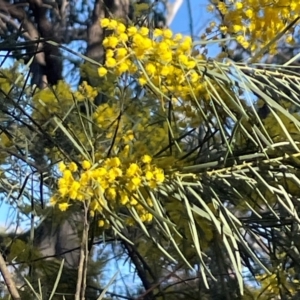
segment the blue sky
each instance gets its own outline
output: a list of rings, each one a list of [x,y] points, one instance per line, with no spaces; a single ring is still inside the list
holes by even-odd
[[[213,17],[213,15],[209,16],[206,9],[207,5],[207,0],[190,0],[191,6],[191,12],[192,14],[194,34],[198,34],[201,30],[207,23],[209,19]],[[190,35],[189,14],[188,5],[188,1],[184,0],[182,5],[171,25],[172,30],[177,33],[179,32],[183,34]]]

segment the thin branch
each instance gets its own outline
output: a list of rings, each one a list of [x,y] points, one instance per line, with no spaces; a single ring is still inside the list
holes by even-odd
[[[84,300],[85,293],[86,287],[86,282],[85,278],[86,274],[88,255],[87,250],[88,252],[88,234],[89,228],[88,213],[88,209],[89,203],[84,202],[84,224],[82,236],[82,240],[80,248],[80,259],[78,269],[78,273],[76,289],[75,300],[80,300],[80,299]]]
[[[111,295],[109,296],[113,297],[129,300],[135,300],[134,298],[125,296],[118,294],[112,292],[106,291],[106,294]],[[88,288],[98,291],[100,294],[105,290],[103,289],[89,285],[87,286]]]
[[[141,263],[138,257],[137,252],[134,248],[134,247],[130,245],[124,240],[123,239],[122,243],[127,251],[130,258],[136,269],[137,273],[143,284],[144,288],[146,292],[142,295],[144,295],[142,299],[153,299],[153,291],[152,286],[147,277],[147,275],[145,270],[141,265]]]
[[[10,294],[14,300],[21,299],[21,298],[16,287],[14,282],[7,268],[6,263],[1,253],[0,254],[0,271],[3,277]]]
[[[37,39],[41,36],[40,35],[38,31],[32,22],[28,19],[26,14],[24,10],[21,9],[15,5],[12,5],[2,0],[0,0],[0,9],[12,17],[16,19],[21,23],[28,35],[28,39],[33,40]],[[44,53],[42,52],[36,51],[38,52],[35,57],[39,64],[44,65],[46,65]],[[42,46],[40,43],[37,50],[41,50]]]
[[[69,249],[65,251],[60,252],[56,254],[43,256],[35,259],[23,261],[15,262],[17,263],[8,263],[9,266],[15,266],[26,263],[30,264],[36,262],[43,260],[46,260],[50,258],[54,258],[63,256],[65,254],[70,253],[74,251],[76,251],[80,249],[80,247],[74,247],[76,248]],[[107,239],[99,241],[93,243],[93,245],[98,245],[116,241],[116,238],[110,238],[112,239]]]
[[[151,288],[145,291],[142,295],[138,296],[139,297],[134,300],[141,300],[146,299],[145,297],[150,294],[153,294],[153,290],[158,287],[164,282],[168,279],[172,277],[179,269],[183,267],[183,264],[180,264],[179,266],[167,275],[160,280],[160,281],[153,285],[152,286]]]

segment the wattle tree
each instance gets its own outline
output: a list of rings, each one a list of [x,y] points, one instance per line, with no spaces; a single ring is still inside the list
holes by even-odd
[[[299,198],[299,77],[297,70],[298,54],[281,64],[269,64],[264,61],[279,53],[281,45],[294,45],[300,6],[295,1],[267,3],[259,0],[253,1],[212,3],[207,9],[220,15],[220,22],[211,22],[201,39],[174,33],[168,28],[139,22],[135,23],[117,14],[113,17],[97,16],[97,28],[103,33],[97,58],[76,52],[44,36],[44,56],[48,47],[81,57],[79,87],[71,86],[62,76],[52,85],[49,79],[33,89],[28,79],[36,57],[25,64],[21,61],[2,71],[0,81],[1,103],[1,191],[8,204],[16,208],[22,217],[29,217],[31,230],[23,234],[7,234],[3,236],[0,269],[13,298],[21,297],[87,299],[220,299],[297,299],[299,292],[298,206]],[[110,287],[117,277],[103,271],[108,253],[102,251],[108,243],[119,261],[127,261],[134,267],[140,286],[132,288],[118,282],[119,291],[113,291],[102,285],[103,276],[111,276]],[[221,53],[213,59],[206,54],[211,44],[221,45]],[[241,49],[246,61],[236,61],[235,49]],[[14,278],[10,277],[8,266],[15,266]],[[19,285],[25,276],[26,287]]]

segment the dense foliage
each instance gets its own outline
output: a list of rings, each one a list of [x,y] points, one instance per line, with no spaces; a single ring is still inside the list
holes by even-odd
[[[174,33],[168,28],[153,28],[151,24],[135,23],[119,18],[102,17],[97,22],[105,36],[102,41],[103,63],[72,51],[84,61],[79,68],[83,78],[77,88],[72,87],[64,79],[53,85],[40,85],[35,89],[28,82],[31,60],[25,66],[23,61],[16,61],[12,67],[1,70],[0,87],[1,149],[1,192],[7,204],[17,209],[21,218],[31,220],[30,235],[6,235],[1,242],[8,265],[16,266],[15,282],[22,282],[25,273],[27,287],[19,289],[23,297],[57,298],[94,299],[98,297],[133,299],[299,299],[299,293],[299,155],[300,119],[299,112],[300,80],[295,63],[297,55],[282,64],[261,63],[280,51],[278,47],[294,45],[300,5],[295,1],[250,1],[213,1],[207,10],[221,14],[220,23],[212,22],[201,39]],[[119,260],[129,258],[141,283],[140,289],[119,286],[119,293],[103,290],[101,273],[107,253],[103,253],[103,245],[111,244]],[[40,247],[52,233],[72,221],[73,226],[65,242],[58,238],[55,242],[56,254],[50,254]],[[205,55],[212,43],[221,44],[223,52],[212,60]],[[241,47],[247,55],[248,63],[234,61],[234,47]],[[47,227],[39,231],[40,225],[34,231],[37,219]],[[44,45],[59,46],[57,42],[47,40]],[[45,257],[53,260],[47,265]],[[75,257],[65,256],[71,252]],[[59,262],[62,256],[66,263]]]

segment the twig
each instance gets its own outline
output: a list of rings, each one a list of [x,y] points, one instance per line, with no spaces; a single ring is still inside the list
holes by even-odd
[[[183,265],[184,264],[180,264],[179,266],[170,273],[161,279],[160,281],[153,285],[141,295],[137,298],[134,300],[142,300],[146,298],[150,293],[153,294],[153,290],[158,287],[165,281],[173,276]]]
[[[16,300],[21,299],[21,298],[16,287],[14,282],[7,268],[6,263],[1,253],[0,254],[0,271],[2,275],[7,287],[10,294],[14,300]]]
[[[153,299],[153,292],[152,285],[149,281],[147,277],[147,272],[144,268],[144,266],[139,259],[137,252],[134,247],[130,245],[125,241],[124,240],[122,241],[124,247],[127,251],[128,255],[130,258],[136,269],[138,275],[140,279],[141,280],[145,290],[145,292],[142,299],[146,300],[147,299]]]
[[[88,233],[89,229],[88,212],[89,203],[85,202],[84,205],[84,213],[85,215],[84,220],[84,224],[82,236],[82,240],[80,248],[80,259],[78,269],[78,273],[76,289],[75,300],[84,300],[85,298],[86,281],[84,277],[86,276],[87,268],[88,252],[87,254],[88,244]]]
[[[113,297],[129,300],[135,300],[134,298],[126,296],[112,292],[108,291],[106,291],[106,294],[111,295],[109,296]],[[101,293],[105,290],[103,289],[89,285],[87,287],[91,289],[95,290]]]

